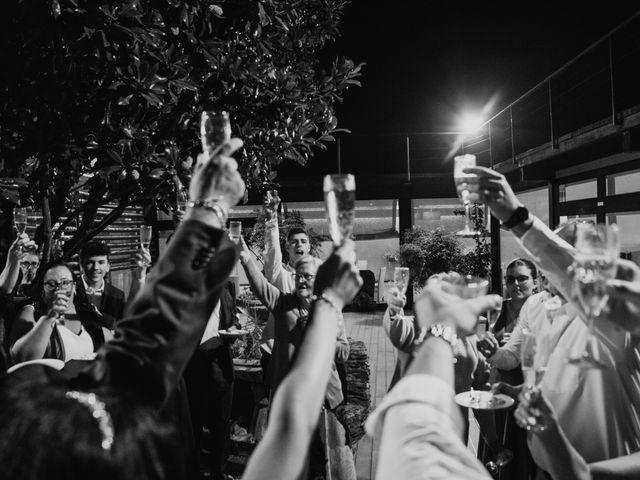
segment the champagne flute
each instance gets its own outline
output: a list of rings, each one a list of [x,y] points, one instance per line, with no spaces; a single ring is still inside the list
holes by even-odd
[[[26,230],[28,225],[28,212],[26,207],[15,207],[13,214],[14,225],[19,235],[23,234]]]
[[[597,224],[582,222],[575,224],[575,246],[577,253],[571,269],[573,274],[573,285],[579,302],[587,318],[588,333],[585,349],[581,355],[569,358],[569,363],[585,369],[598,368],[605,368],[605,364],[599,360],[597,340],[593,330],[595,322],[606,305],[608,300],[606,285],[607,280],[614,277],[616,272],[616,261],[620,253],[620,235],[617,225]]]
[[[545,373],[547,368],[547,361],[550,353],[546,337],[537,337],[533,332],[528,329],[524,329],[522,333],[522,342],[520,348],[520,357],[521,367],[524,378],[524,391],[525,395],[537,395]],[[533,431],[541,431],[548,427],[548,425],[544,417],[532,417],[524,428]]]
[[[471,202],[470,198],[471,192],[471,185],[477,184],[477,175],[462,172],[464,169],[476,166],[476,155],[467,154],[454,157],[454,180],[459,198],[462,200],[465,211],[465,224],[464,228],[455,234],[463,237],[472,237],[481,233],[471,227]]]
[[[353,231],[355,216],[355,177],[350,174],[333,174],[324,176],[324,182],[323,187],[325,198],[327,216],[329,223],[329,232],[335,246],[340,245],[345,238],[349,238]]]
[[[229,115],[226,111],[219,111],[210,110],[202,112],[200,129],[203,152],[210,153],[230,139],[231,135],[231,131]]]
[[[139,236],[140,242],[142,249],[146,250],[148,251],[150,247],[150,243],[152,238],[152,225],[141,225],[139,231]],[[150,263],[145,260],[143,266],[148,267]]]
[[[229,236],[232,241],[237,244],[240,242],[241,235],[242,229],[242,222],[240,221],[230,221],[229,228]]]

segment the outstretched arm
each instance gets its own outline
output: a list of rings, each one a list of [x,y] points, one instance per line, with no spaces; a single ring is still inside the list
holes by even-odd
[[[17,282],[20,270],[20,261],[23,251],[30,248],[35,249],[36,246],[34,241],[30,240],[26,233],[24,233],[19,235],[9,248],[6,261],[5,266],[0,274],[0,291],[6,294],[11,294]]]
[[[317,295],[322,295],[329,300],[322,298],[314,302],[311,318],[296,360],[291,370],[280,385],[274,397],[270,421],[265,435],[250,458],[242,480],[258,480],[269,478],[284,480],[295,480],[301,475],[312,435],[317,423],[333,363],[336,333],[341,316],[339,312],[355,295],[363,283],[353,264],[353,241],[347,241],[319,269],[314,289]]]
[[[269,311],[273,312],[277,305],[282,292],[268,281],[258,268],[248,247],[243,237],[241,240],[241,248],[240,259],[250,284],[252,290],[261,302],[266,306]]]
[[[203,333],[207,321],[236,262],[237,249],[222,229],[228,209],[242,198],[245,186],[237,170],[237,164],[229,155],[243,143],[233,139],[209,155],[200,155],[190,187],[190,197],[193,204],[186,213],[184,222],[179,225],[172,240],[128,310],[126,318],[118,322],[114,339],[101,347],[96,360],[77,378],[77,382],[90,388],[100,384],[130,392],[135,392],[152,406],[160,407],[172,392]]]

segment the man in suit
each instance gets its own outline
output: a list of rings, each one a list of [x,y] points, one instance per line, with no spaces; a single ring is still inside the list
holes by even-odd
[[[205,462],[207,468],[211,470],[211,479],[216,480],[224,479],[223,471],[225,466],[228,447],[229,427],[232,403],[234,374],[233,361],[230,349],[231,340],[222,336],[219,331],[228,329],[232,326],[239,327],[236,311],[235,284],[230,280],[221,294],[220,299],[210,317],[200,342],[184,373],[195,442],[195,450],[200,456],[203,446],[209,453]],[[210,431],[207,440],[203,433],[203,427]]]
[[[82,275],[76,286],[76,293],[78,301],[88,305],[93,305],[102,316],[104,327],[113,330],[116,321],[122,318],[125,304],[124,292],[106,281],[105,278],[111,268],[109,259],[110,251],[108,245],[101,241],[91,241],[80,250],[80,267]]]

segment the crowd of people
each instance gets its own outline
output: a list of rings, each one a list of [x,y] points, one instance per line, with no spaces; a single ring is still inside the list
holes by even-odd
[[[245,187],[231,154],[243,145],[235,138],[198,158],[190,185],[188,208],[166,249],[147,274],[148,252],[141,252],[135,287],[125,303],[125,294],[108,283],[109,251],[105,244],[90,243],[81,251],[79,279],[70,265],[58,260],[42,266],[33,241],[20,234],[8,251],[6,264],[0,276],[4,336],[0,382],[0,479],[37,478],[198,479],[200,452],[207,451],[212,478],[223,478],[234,375],[229,341],[219,334],[237,324],[234,283],[228,277],[239,260],[253,291],[271,314],[262,342],[264,378],[269,388],[269,416],[266,430],[249,459],[241,479],[356,479],[355,466],[339,410],[344,401],[344,363],[350,354],[342,311],[363,285],[356,266],[355,242],[347,239],[323,261],[310,255],[309,239],[304,231],[289,230],[285,263],[280,246],[277,220],[267,220],[265,266],[261,271],[243,239],[234,243],[225,230],[229,209],[243,197]],[[618,260],[616,279],[607,281],[608,302],[595,325],[597,348],[605,369],[584,370],[565,362],[571,353],[583,351],[587,337],[586,315],[573,290],[570,267],[576,255],[572,224],[554,232],[524,208],[501,173],[477,166],[467,170],[478,177],[471,193],[511,230],[529,256],[510,263],[506,269],[506,299],[494,294],[462,299],[446,286],[454,272],[443,272],[430,278],[413,306],[414,315],[404,315],[406,298],[396,291],[381,321],[398,353],[398,366],[386,396],[367,419],[366,432],[379,442],[376,479],[482,479],[494,475],[467,445],[469,412],[456,404],[455,393],[492,388],[517,396],[517,408],[502,415],[476,415],[490,458],[506,457],[519,469],[497,471],[516,478],[584,479],[591,478],[640,478],[640,354],[640,268],[630,261]],[[523,388],[519,361],[525,335],[532,335],[551,352],[541,385]],[[498,318],[490,332],[477,335],[478,318],[493,315]],[[545,277],[535,292],[538,269]]]

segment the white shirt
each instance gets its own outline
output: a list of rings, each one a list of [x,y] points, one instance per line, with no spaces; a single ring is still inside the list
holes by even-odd
[[[376,475],[378,480],[454,479],[479,480],[492,478],[470,449],[465,446],[461,439],[463,422],[459,407],[454,403],[454,390],[446,383],[435,376],[414,374],[401,379],[385,397],[379,406],[369,417],[365,426],[369,436],[380,439],[380,447]]]
[[[94,295],[99,296],[103,294],[104,292],[105,287],[105,283],[104,278],[101,285],[101,286],[97,288],[90,287],[86,281],[84,275],[81,275],[81,279],[84,285],[85,291],[88,295]]]
[[[91,338],[84,328],[81,330],[80,334],[76,334],[63,325],[57,325],[56,327],[64,346],[65,354],[64,362],[67,362],[73,359],[89,359],[94,357],[94,346]]]
[[[556,412],[559,423],[570,442],[588,463],[620,456],[640,450],[640,353],[638,349],[638,339],[606,319],[606,312],[595,324],[599,358],[608,368],[600,370],[583,370],[568,364],[567,358],[581,353],[585,347],[588,331],[585,323],[579,315],[582,307],[577,303],[571,302],[554,313],[553,320],[545,329],[553,347],[542,384],[542,390]],[[569,267],[573,260],[573,248],[555,235],[536,217],[533,225],[519,241],[552,283],[567,298],[573,298],[572,281],[568,273]],[[545,454],[543,446],[534,443],[529,444],[537,464]]]
[[[219,337],[220,311],[220,307],[221,303],[219,299],[207,323],[205,330],[201,339],[200,344],[201,344],[214,337]]]

